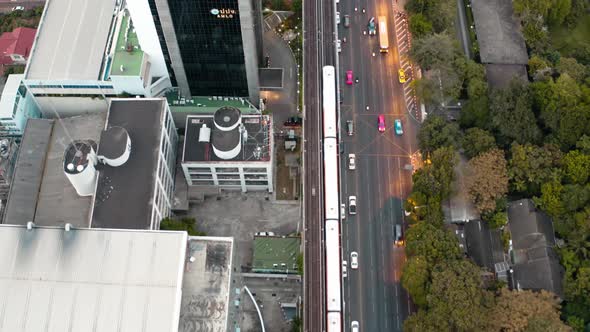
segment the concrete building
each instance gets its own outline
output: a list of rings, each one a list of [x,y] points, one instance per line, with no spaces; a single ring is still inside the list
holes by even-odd
[[[179,332],[212,331],[226,332],[234,330],[227,327],[231,311],[230,304],[230,295],[240,288],[232,289],[230,285],[232,278],[233,238],[215,237],[189,237],[187,252],[187,260],[183,280]],[[237,305],[232,302],[232,306]]]
[[[106,111],[109,104],[106,99],[126,94],[137,95],[148,97],[162,96],[171,84],[161,49],[154,47],[158,38],[153,23],[140,21],[135,25],[133,17],[141,17],[141,7],[121,7],[125,2],[118,0],[50,0],[46,4],[25,73],[24,83],[28,91],[35,96],[35,100],[45,117],[69,116],[98,111]]]
[[[0,225],[0,269],[2,276],[0,287],[0,303],[3,331],[94,331],[98,332],[119,331],[176,332],[179,328],[187,239],[187,232],[114,230],[108,229],[80,229],[72,227],[38,227],[32,224],[26,226]]]
[[[0,37],[0,73],[3,74],[8,67],[18,65],[25,65],[30,53],[37,29],[23,27],[19,27],[10,32],[4,32]]]
[[[561,298],[564,298],[563,281],[564,270],[559,261],[559,257],[555,248],[555,235],[552,221],[546,214],[536,208],[533,201],[529,199],[522,199],[508,203],[508,226],[510,230],[512,241],[510,248],[511,266],[511,276],[509,282],[512,289],[546,290],[552,292]]]
[[[172,207],[177,133],[165,99],[110,99],[108,111],[56,120],[50,119],[32,119],[28,121],[21,145],[21,152],[18,156],[3,223],[26,224],[29,220],[44,226],[63,226],[66,222],[78,227],[119,228],[126,229],[159,229],[160,219],[169,216]]]
[[[24,75],[20,74],[13,74],[8,76],[0,97],[0,136],[21,136],[24,131],[27,119],[32,118],[40,118],[41,112],[37,104],[33,99],[32,95],[28,93],[22,82]]]
[[[251,190],[264,190],[273,191],[273,160],[272,127],[269,116],[256,114],[252,115],[242,114],[238,108],[224,107],[218,110],[212,115],[187,116],[186,122],[185,137],[181,164],[188,186],[211,187],[234,190],[238,189],[244,192]]]
[[[203,0],[149,0],[150,9],[155,21],[156,27],[170,72],[174,74],[174,80],[184,98],[200,96],[248,97],[251,103],[258,107],[260,96],[260,89],[258,69],[262,61],[262,13],[260,0],[230,0],[222,2]],[[141,2],[146,0],[127,0],[131,2]]]

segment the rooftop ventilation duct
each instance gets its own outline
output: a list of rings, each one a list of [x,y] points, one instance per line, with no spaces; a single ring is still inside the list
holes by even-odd
[[[206,143],[210,142],[211,138],[211,128],[208,128],[206,124],[204,123],[201,128],[199,132],[199,136],[198,141],[201,142],[206,142]]]

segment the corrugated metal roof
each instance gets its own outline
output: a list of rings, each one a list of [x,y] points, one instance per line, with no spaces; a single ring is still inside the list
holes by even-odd
[[[67,233],[64,229],[39,227],[29,231],[24,226],[0,225],[0,324],[2,331],[142,331],[146,332],[177,331],[180,311],[181,289],[187,242],[187,234],[183,232],[134,231],[95,229],[73,229]]]

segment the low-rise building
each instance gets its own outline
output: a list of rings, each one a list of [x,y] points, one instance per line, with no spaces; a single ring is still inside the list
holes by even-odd
[[[10,32],[4,32],[0,37],[0,73],[3,73],[10,66],[21,65],[25,65],[31,51],[36,32],[35,28],[19,27]]]
[[[28,121],[21,145],[21,151],[18,157],[3,222],[22,225],[33,220],[37,225],[54,226],[70,223],[77,227],[119,228],[128,229],[159,229],[160,220],[168,216],[172,208],[177,135],[167,103],[164,99],[112,99],[107,113],[102,112],[60,119],[32,119]]]
[[[221,189],[240,190],[244,192],[251,190],[262,190],[273,191],[273,147],[272,140],[273,134],[269,116],[258,114],[243,114],[239,109],[231,107],[222,107],[213,114],[205,115],[192,115],[186,117],[185,135],[182,160],[181,164],[188,185],[198,187],[213,187]]]
[[[24,74],[11,74],[7,78],[0,97],[0,137],[11,136],[21,136],[24,131],[26,123],[29,118],[39,118],[41,114],[40,110],[30,94],[27,94],[26,89],[22,82]]]
[[[510,250],[510,255],[512,262],[512,275],[510,279],[510,285],[514,289],[547,290],[563,298],[563,288],[562,283],[564,271],[559,262],[559,258],[555,250],[555,234],[551,219],[544,213],[536,208],[533,201],[529,199],[522,199],[517,201],[510,202],[508,206],[508,225],[512,238],[512,244]]]

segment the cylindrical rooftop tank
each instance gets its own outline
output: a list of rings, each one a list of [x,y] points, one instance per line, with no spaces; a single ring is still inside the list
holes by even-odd
[[[131,139],[126,129],[118,126],[114,126],[109,128],[101,133],[99,154],[98,159],[101,163],[103,163],[113,167],[117,167],[123,165],[129,158],[131,151]]]
[[[96,155],[93,146],[88,142],[72,142],[65,151],[63,163],[64,173],[80,196],[89,196],[94,194],[97,176],[95,167]]]

